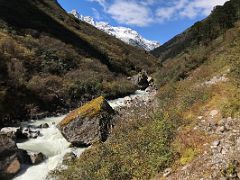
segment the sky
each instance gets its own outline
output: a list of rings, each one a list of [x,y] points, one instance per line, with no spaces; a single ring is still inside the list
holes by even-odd
[[[154,40],[158,41],[162,44],[174,37],[176,35],[182,32],[196,22],[201,20],[207,17],[211,12],[214,7],[218,5],[222,5],[228,0],[58,0],[62,7],[68,12],[75,9],[81,14],[85,16],[91,16],[97,21],[104,21],[114,26],[121,26],[128,27],[137,31],[144,37],[150,40]]]

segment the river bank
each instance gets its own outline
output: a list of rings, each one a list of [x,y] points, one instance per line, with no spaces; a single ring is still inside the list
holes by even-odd
[[[23,123],[23,126],[33,126],[37,127],[42,124],[48,123],[50,127],[46,129],[39,129],[40,133],[39,137],[35,139],[31,139],[21,143],[17,143],[18,149],[23,149],[28,151],[39,152],[43,153],[47,158],[44,162],[38,165],[32,166],[27,166],[23,167],[21,171],[14,179],[17,180],[30,180],[34,177],[35,180],[45,180],[49,172],[61,166],[64,156],[68,153],[74,153],[78,158],[86,148],[77,148],[71,147],[71,144],[65,140],[61,133],[56,126],[65,116],[65,115],[57,117],[45,118],[41,120],[31,120],[33,121]],[[121,114],[128,114],[125,112],[131,113],[130,109],[138,106],[142,106],[147,103],[151,102],[156,92],[154,89],[148,89],[144,91],[138,90],[132,95],[117,99],[108,101],[108,102],[118,113],[121,117]]]

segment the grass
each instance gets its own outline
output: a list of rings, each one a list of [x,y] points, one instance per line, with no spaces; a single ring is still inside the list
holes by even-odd
[[[193,161],[197,156],[203,152],[204,148],[203,144],[211,141],[213,137],[208,137],[203,133],[194,131],[195,124],[199,115],[203,115],[205,111],[209,111],[213,109],[224,109],[219,113],[224,115],[224,111],[227,111],[227,115],[237,116],[239,112],[238,106],[239,102],[238,96],[239,50],[240,39],[237,33],[233,33],[236,35],[233,41],[221,36],[204,48],[195,48],[188,50],[187,56],[196,58],[191,58],[187,61],[182,61],[186,55],[184,53],[172,59],[167,60],[161,70],[156,76],[161,87],[159,89],[157,96],[157,107],[149,110],[149,118],[144,118],[139,115],[144,111],[140,108],[127,119],[122,119],[116,126],[111,136],[105,143],[97,145],[85,151],[82,155],[74,164],[70,164],[68,169],[58,172],[54,175],[61,179],[151,179],[168,167],[185,165]],[[222,75],[227,72],[228,82],[219,82],[210,86],[202,84],[217,75]],[[202,56],[199,56],[200,60],[196,59],[203,51],[207,58],[202,62]],[[229,31],[239,32],[239,27],[237,26]],[[183,79],[182,72],[187,72]],[[188,65],[192,63],[195,65]]]
[[[180,161],[181,166],[182,165],[185,165],[192,161],[196,156],[198,153],[195,149],[189,148],[187,149],[185,149],[185,150],[182,155],[182,156],[179,161]]]

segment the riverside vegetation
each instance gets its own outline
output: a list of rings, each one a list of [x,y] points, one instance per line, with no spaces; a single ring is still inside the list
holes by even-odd
[[[148,116],[143,118],[141,114],[143,107],[138,108],[135,115],[118,123],[111,136],[105,143],[97,144],[83,153],[81,157],[74,162],[70,164],[66,170],[52,173],[58,175],[59,179],[143,179],[160,178],[164,169],[170,167],[177,168],[192,162],[197,156],[203,152],[203,144],[210,142],[212,137],[206,136],[203,132],[199,133],[194,132],[193,130],[197,117],[206,111],[210,111],[214,108],[218,109],[223,117],[231,117],[239,118],[240,108],[239,86],[240,66],[240,0],[232,0],[221,7],[217,7],[208,18],[201,22],[199,22],[182,34],[173,39],[153,52],[159,59],[162,63],[162,67],[157,72],[155,78],[159,86],[157,97],[157,101],[148,110]],[[217,81],[212,80],[215,76],[222,77],[226,77],[226,81],[221,80]],[[222,174],[219,171],[215,173]]]
[[[49,30],[41,24],[31,20],[20,9],[15,13],[26,16],[28,22],[22,24],[4,11],[0,11],[0,17],[3,17],[3,28],[0,35],[5,41],[10,39],[18,47],[15,56],[17,64],[23,63],[23,70],[13,71],[12,76],[7,67],[22,67],[13,63],[12,53],[5,50],[0,65],[1,73],[1,96],[10,98],[10,102],[17,103],[7,107],[19,107],[18,102],[23,105],[36,104],[39,108],[58,109],[55,105],[62,106],[53,101],[49,102],[52,92],[58,92],[57,97],[64,100],[63,105],[72,106],[86,96],[86,100],[104,93],[108,98],[131,92],[135,90],[132,84],[125,80],[127,76],[132,75],[142,69],[147,69],[150,73],[155,71],[154,78],[158,87],[158,92],[154,101],[151,105],[128,108],[126,112],[130,113],[129,117],[124,116],[117,122],[110,137],[103,143],[97,143],[87,150],[76,160],[67,164],[67,169],[52,171],[51,176],[60,179],[81,179],[85,180],[102,179],[122,180],[126,179],[162,179],[162,173],[166,168],[177,169],[190,163],[200,154],[204,152],[203,143],[209,143],[215,137],[206,135],[203,131],[195,132],[194,128],[198,120],[198,116],[214,109],[219,111],[221,117],[239,118],[240,114],[239,80],[240,74],[240,0],[232,0],[221,6],[216,7],[208,18],[198,23],[152,52],[161,63],[158,69],[154,69],[156,64],[153,56],[123,43],[65,14],[53,0],[41,0],[27,1],[20,0],[0,3],[0,8],[14,8],[13,3],[19,2],[18,6],[32,6],[42,13],[34,17],[51,17],[51,22],[57,22],[53,28]],[[6,108],[6,101],[2,101],[0,108],[5,113],[15,108]],[[14,81],[15,74],[19,77],[23,77],[22,83]],[[120,92],[119,84],[123,84],[124,88]],[[78,41],[83,39],[85,44],[78,44]],[[32,29],[39,29],[37,35]],[[75,41],[73,33],[79,37]],[[57,34],[55,27],[62,33]],[[66,60],[77,64],[65,63]],[[96,51],[99,57],[93,56]],[[90,32],[94,32],[94,36],[89,35]],[[90,84],[90,88],[82,89]],[[9,30],[9,23],[13,25]],[[44,23],[50,20],[43,19]],[[26,97],[31,96],[31,101]],[[68,30],[63,32],[61,28]],[[6,43],[5,47],[12,43]],[[55,11],[50,12],[52,7]],[[30,27],[31,31],[25,29]],[[84,95],[78,98],[79,94]],[[39,31],[49,31],[44,33]],[[21,7],[25,9],[31,8]],[[19,34],[22,30],[23,34]],[[40,53],[37,57],[36,53]]]
[[[156,58],[143,50],[130,46],[115,38],[106,34],[66,13],[59,5],[56,0],[26,0],[12,1],[4,0],[0,2],[0,104],[0,127],[14,125],[22,120],[39,117],[39,115],[53,115],[59,112],[62,113],[79,106],[85,102],[101,95],[111,99],[132,93],[137,89],[131,82],[127,81],[127,77],[136,74],[143,69],[151,73],[155,71],[155,67],[157,63]]]

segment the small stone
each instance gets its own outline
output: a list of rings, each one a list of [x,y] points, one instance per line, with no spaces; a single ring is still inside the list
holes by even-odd
[[[229,117],[228,116],[227,121],[231,121],[232,119],[233,118]]]
[[[226,149],[222,148],[221,153],[222,155],[226,155],[227,153]]]
[[[212,145],[214,147],[216,147],[220,145],[220,141],[218,140],[217,140],[213,142]]]
[[[203,116],[198,116],[198,119],[201,120],[203,119]]]
[[[40,128],[45,128],[43,129],[49,128],[49,127],[48,123],[43,123],[45,124],[41,124],[41,125],[37,127]]]
[[[46,158],[46,157],[43,153],[39,152],[41,153],[33,152],[28,152],[28,154],[30,157],[31,162],[34,166],[35,165],[42,163]]]
[[[212,110],[210,113],[210,114],[212,117],[217,115],[218,113],[218,111],[216,110]]]
[[[168,168],[164,170],[163,176],[165,177],[169,176],[172,172],[172,169],[170,168]]]
[[[221,126],[217,129],[217,133],[218,132],[224,133],[225,129],[225,126]]]
[[[202,125],[203,124],[206,123],[206,120],[202,119],[204,120],[201,120]]]
[[[68,152],[70,153],[66,153],[63,158],[63,162],[69,162],[73,161],[78,157],[72,152]]]

